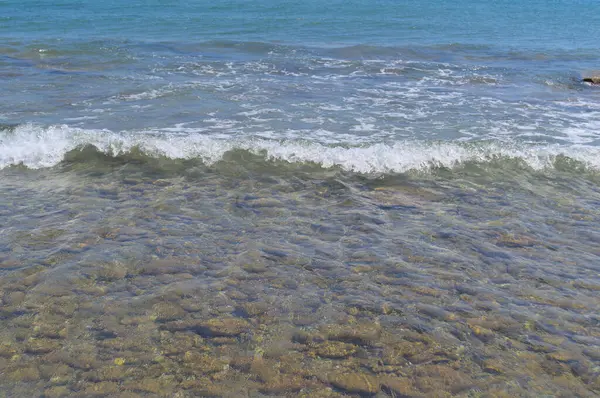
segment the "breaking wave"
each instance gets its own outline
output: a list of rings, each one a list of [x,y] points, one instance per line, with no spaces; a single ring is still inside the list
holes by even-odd
[[[437,168],[455,168],[467,163],[492,163],[501,165],[503,161],[517,162],[534,170],[551,169],[570,160],[589,170],[600,171],[600,147],[578,145],[540,144],[536,145],[513,142],[487,141],[456,142],[442,141],[418,141],[410,140],[357,146],[324,144],[312,141],[290,140],[275,140],[252,137],[233,139],[217,138],[197,133],[180,134],[156,130],[115,132],[107,130],[78,129],[65,125],[43,126],[26,124],[0,130],[0,169],[15,166],[24,166],[33,169],[53,167],[67,161],[85,161],[86,156],[74,156],[73,153],[83,152],[92,147],[99,153],[111,157],[126,158],[134,153],[137,157],[198,160],[209,167],[222,160],[227,154],[238,151],[244,151],[260,157],[266,162],[286,162],[292,164],[310,164],[325,168],[337,167],[346,171],[361,173],[400,173],[414,170],[425,171]]]

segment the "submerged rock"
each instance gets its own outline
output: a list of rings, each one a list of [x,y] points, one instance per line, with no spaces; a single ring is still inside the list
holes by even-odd
[[[374,394],[379,391],[379,383],[376,377],[367,374],[359,373],[347,373],[337,373],[329,376],[329,382],[335,387],[346,392],[367,395]]]
[[[196,330],[199,334],[211,337],[235,337],[249,330],[250,324],[246,321],[240,318],[214,318],[196,325]]]
[[[335,341],[327,341],[321,344],[320,344],[315,347],[315,352],[318,356],[326,358],[344,358],[353,355],[357,351],[357,347],[352,344]]]
[[[360,345],[370,345],[376,342],[381,337],[381,328],[375,324],[365,324],[349,325],[338,325],[334,324],[325,326],[321,328],[323,333],[326,335],[329,340],[334,340],[352,343]]]

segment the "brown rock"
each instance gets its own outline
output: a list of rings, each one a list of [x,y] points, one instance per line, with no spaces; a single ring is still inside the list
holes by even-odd
[[[342,341],[362,345],[370,345],[376,342],[381,337],[381,329],[377,325],[369,324],[360,324],[356,325],[328,325],[322,328],[322,332],[326,335],[328,339]]]
[[[10,358],[11,357],[17,353],[17,350],[13,344],[9,343],[0,343],[0,357]]]
[[[85,388],[84,393],[87,396],[105,396],[109,394],[113,394],[119,392],[119,385],[114,382],[103,381],[105,382],[94,383],[89,385]]]
[[[11,381],[18,382],[27,382],[36,381],[40,379],[40,373],[36,366],[30,366],[21,368],[20,368],[9,373],[5,375],[6,379]]]
[[[411,397],[420,395],[414,386],[409,378],[387,377],[382,380],[382,390],[393,397]]]
[[[349,373],[337,373],[329,376],[329,382],[335,387],[349,393],[364,394],[376,394],[379,390],[379,382],[376,377],[370,375],[368,374],[347,372]]]
[[[315,352],[318,356],[326,358],[344,358],[353,355],[357,351],[357,347],[352,344],[335,341],[327,341],[319,344],[315,347]]]
[[[71,390],[66,386],[57,386],[46,389],[44,392],[44,398],[60,398],[69,396],[71,394]]]
[[[309,382],[301,377],[296,375],[280,375],[274,378],[263,384],[259,387],[259,391],[266,394],[278,394],[278,395],[291,392],[296,392],[301,390],[307,386]]]
[[[25,293],[19,291],[15,291],[8,294],[4,297],[4,303],[7,305],[20,305],[25,299]]]
[[[228,370],[229,362],[223,359],[191,351],[187,351],[183,357],[183,361],[196,369],[200,370],[202,373],[207,374],[215,373]]]
[[[590,77],[586,77],[581,80],[584,82],[585,82],[593,84],[600,84],[600,76],[592,76]]]
[[[186,314],[185,310],[180,306],[176,304],[163,302],[165,303],[158,303],[153,306],[153,314],[158,322],[165,322],[177,320],[184,318]]]
[[[250,328],[250,324],[243,319],[231,317],[229,318],[214,318],[196,325],[195,329],[199,334],[211,337],[232,337],[237,336],[245,332]]]
[[[54,340],[48,339],[31,339],[25,346],[25,352],[32,354],[38,354],[36,355],[48,353],[57,350],[61,347],[60,343]]]

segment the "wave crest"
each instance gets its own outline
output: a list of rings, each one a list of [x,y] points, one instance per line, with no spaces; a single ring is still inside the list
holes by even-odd
[[[292,164],[310,164],[325,168],[337,167],[346,171],[361,173],[400,173],[413,170],[425,171],[437,168],[451,169],[469,163],[490,163],[499,164],[507,160],[516,161],[524,166],[536,170],[556,168],[575,162],[588,169],[600,171],[600,148],[580,145],[531,145],[493,141],[465,142],[446,142],[400,141],[389,143],[377,143],[363,146],[327,145],[316,142],[294,140],[280,141],[248,137],[236,139],[217,138],[197,133],[179,134],[163,131],[114,132],[107,130],[94,130],[73,128],[66,125],[44,127],[28,124],[0,131],[0,169],[12,166],[22,165],[32,169],[52,167],[66,161],[85,161],[86,156],[77,156],[72,153],[88,151],[92,147],[96,151],[109,157],[138,158],[165,158],[177,160],[198,160],[209,167],[222,160],[229,152],[244,151],[260,157],[266,162],[286,162]],[[243,162],[243,156],[237,160]]]

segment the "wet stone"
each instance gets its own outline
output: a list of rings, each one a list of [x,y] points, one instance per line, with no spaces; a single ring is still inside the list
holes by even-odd
[[[228,369],[229,362],[223,359],[219,358],[206,354],[199,353],[194,351],[187,351],[183,356],[183,362],[187,364],[192,364],[196,368],[203,373],[207,374],[219,372],[223,371]]]
[[[114,382],[109,382],[103,381],[105,382],[100,382],[91,384],[86,386],[83,391],[83,394],[91,397],[96,396],[105,396],[109,394],[114,394],[120,391],[120,388],[118,384]]]
[[[416,386],[422,391],[428,394],[439,393],[446,391],[455,394],[468,390],[473,387],[473,380],[464,373],[445,365],[424,365],[416,369],[415,376]]]
[[[381,335],[381,329],[379,326],[371,324],[358,324],[350,326],[340,325],[327,325],[320,329],[327,337],[328,339],[342,341],[362,345],[369,345],[378,341]]]
[[[28,353],[37,355],[49,353],[53,351],[57,350],[61,348],[61,344],[57,341],[49,339],[30,339],[25,345],[25,352]]]
[[[536,240],[530,237],[523,235],[506,234],[502,234],[496,239],[496,244],[501,247],[516,248],[521,248],[530,247],[539,243]]]
[[[26,295],[24,292],[16,291],[15,292],[11,292],[5,295],[4,298],[4,304],[9,306],[12,305],[20,305],[25,299]]]
[[[268,268],[263,264],[257,263],[254,263],[250,264],[246,264],[242,266],[243,270],[249,273],[255,273],[259,274],[264,273],[268,271]]]
[[[282,207],[286,206],[280,201],[274,198],[259,198],[251,200],[250,200],[246,202],[246,205],[254,208],[273,207]]]
[[[381,389],[388,395],[395,397],[415,397],[421,395],[415,387],[409,378],[388,376],[383,378],[381,382]]]
[[[124,384],[124,387],[135,392],[150,394],[155,394],[160,395],[169,394],[172,390],[172,386],[169,385],[167,380],[162,380],[151,378],[145,378],[138,381],[134,381]]]
[[[342,398],[346,396],[335,391],[331,388],[327,387],[323,388],[324,387],[316,387],[314,388],[306,388],[299,392],[297,396],[299,398]]]
[[[179,304],[180,304],[185,311],[190,312],[198,312],[205,308],[207,306],[206,305],[199,301],[195,299],[183,299],[185,300],[181,300]]]
[[[248,302],[250,303],[245,303],[241,305],[240,310],[243,312],[245,316],[249,317],[253,317],[261,315],[266,313],[270,309],[270,305],[265,302]]]
[[[107,264],[102,266],[98,268],[95,272],[99,280],[103,281],[112,282],[123,279],[127,276],[128,272],[124,265],[117,263],[113,263],[111,264]]]
[[[208,337],[234,337],[246,332],[250,329],[250,325],[245,319],[230,317],[225,318],[214,318],[207,321],[198,323],[194,328],[201,335]]]
[[[468,325],[474,335],[482,341],[485,342],[490,342],[494,339],[495,335],[494,332],[488,329],[475,324],[469,323]]]
[[[553,345],[534,339],[527,341],[528,346],[531,351],[543,353],[549,353],[553,352],[557,350],[557,347]]]
[[[41,322],[37,322],[39,323],[34,327],[33,331],[36,338],[61,339],[65,339],[67,336],[67,328],[62,324],[50,324]]]
[[[342,373],[336,373],[329,375],[328,380],[334,387],[349,393],[358,394],[376,394],[379,390],[379,382],[375,376],[363,373],[346,372]]]
[[[127,375],[123,368],[120,366],[107,366],[94,371],[92,371],[84,375],[88,380],[96,382],[109,381],[119,381],[124,379]]]
[[[282,394],[300,391],[301,390],[306,387],[309,383],[308,381],[297,375],[278,375],[278,377],[272,379],[260,385],[259,391],[266,394]]]
[[[0,343],[0,357],[9,358],[10,358],[15,355],[18,351],[16,347],[13,343],[3,342],[4,343]]]
[[[561,362],[568,362],[577,360],[578,358],[574,353],[564,350],[558,350],[560,351],[555,351],[547,354],[546,357],[549,359]]]
[[[153,315],[157,322],[165,322],[177,320],[184,318],[186,315],[186,311],[178,305],[173,303],[158,303],[153,306]]]
[[[505,373],[505,369],[497,359],[488,359],[483,362],[482,367],[483,370],[488,373],[496,374],[500,374]]]
[[[140,274],[145,275],[156,275],[171,274],[186,273],[195,274],[204,268],[199,264],[194,264],[193,262],[175,257],[160,259],[155,259],[147,263],[140,266],[139,269]]]
[[[318,344],[314,347],[314,351],[318,356],[326,358],[343,358],[348,357],[356,353],[357,347],[352,344],[335,341],[328,341]]]
[[[15,382],[31,382],[36,381],[40,379],[40,373],[37,367],[33,366],[29,366],[27,367],[23,367],[7,373],[6,376],[7,380]]]
[[[43,397],[46,398],[60,398],[69,396],[72,392],[67,386],[55,386],[49,388],[45,390],[44,391]]]
[[[440,320],[452,320],[452,314],[439,307],[431,305],[425,304],[418,304],[416,307],[418,311],[430,317]]]
[[[600,347],[595,347],[597,348],[588,348],[583,350],[583,354],[595,361],[600,361]]]

